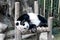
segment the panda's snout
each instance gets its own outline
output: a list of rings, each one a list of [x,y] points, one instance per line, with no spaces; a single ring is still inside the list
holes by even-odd
[[[26,29],[25,27],[24,29]]]

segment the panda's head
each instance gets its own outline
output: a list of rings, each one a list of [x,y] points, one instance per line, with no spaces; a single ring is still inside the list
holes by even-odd
[[[20,21],[15,21],[16,28],[22,32],[24,32],[28,31],[29,27],[29,26],[28,22],[21,23],[23,22]]]

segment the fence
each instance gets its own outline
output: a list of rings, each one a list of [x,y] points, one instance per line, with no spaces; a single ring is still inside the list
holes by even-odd
[[[48,39],[48,40],[52,40],[52,35],[51,37],[52,33],[52,21],[53,17],[49,17],[48,20],[48,27],[44,29],[42,28],[37,28],[37,30],[36,34],[43,32],[47,32],[47,33],[48,37],[47,35]],[[15,21],[16,21],[20,14],[19,10],[20,8],[20,3],[19,2],[15,2]],[[16,28],[15,29],[15,40],[22,40],[22,35],[20,31]],[[34,7],[35,13],[39,14],[38,13],[38,5],[37,1],[34,1]],[[41,40],[39,38],[39,35],[37,35],[37,40]],[[30,33],[29,31],[29,34],[33,34],[34,33]],[[28,32],[26,33],[24,34],[28,34]]]

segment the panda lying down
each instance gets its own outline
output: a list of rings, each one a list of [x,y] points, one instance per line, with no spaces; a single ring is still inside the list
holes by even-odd
[[[42,27],[42,26],[47,27],[47,20],[43,17],[39,15],[32,13],[27,13],[29,14],[24,14],[17,19],[16,26],[19,30],[24,31],[31,30],[31,32],[35,32],[37,27],[39,26]]]

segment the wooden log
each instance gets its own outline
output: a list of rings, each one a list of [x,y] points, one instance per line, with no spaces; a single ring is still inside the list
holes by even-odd
[[[22,39],[24,39],[34,35],[35,34],[29,34],[25,35],[22,35]],[[7,38],[9,39],[5,39],[8,40],[15,40],[15,38]]]
[[[52,35],[51,37],[52,33],[52,21],[53,17],[49,17],[48,20],[48,26],[49,32],[47,34],[48,40],[52,40]]]
[[[5,39],[8,40],[16,40],[13,38],[11,39]]]
[[[38,27],[37,29],[37,33],[45,32],[49,32],[50,31],[47,26],[46,28],[44,27]],[[24,32],[22,32],[22,35],[29,34],[36,34],[36,31],[35,33],[31,33],[29,29],[28,31]]]
[[[10,38],[14,36],[15,32],[15,30],[10,30],[12,31],[8,31],[6,35],[6,36]],[[28,38],[29,37],[34,35],[36,34],[25,34],[27,35],[22,35],[22,39]]]
[[[19,2],[15,2],[15,22],[19,16],[19,15],[20,3]],[[22,40],[22,36],[19,30],[15,27],[15,40]]]
[[[37,15],[38,13],[38,1],[34,1],[34,11]]]
[[[34,35],[36,34],[25,34],[27,35],[22,35],[22,39],[28,38],[29,37]]]

